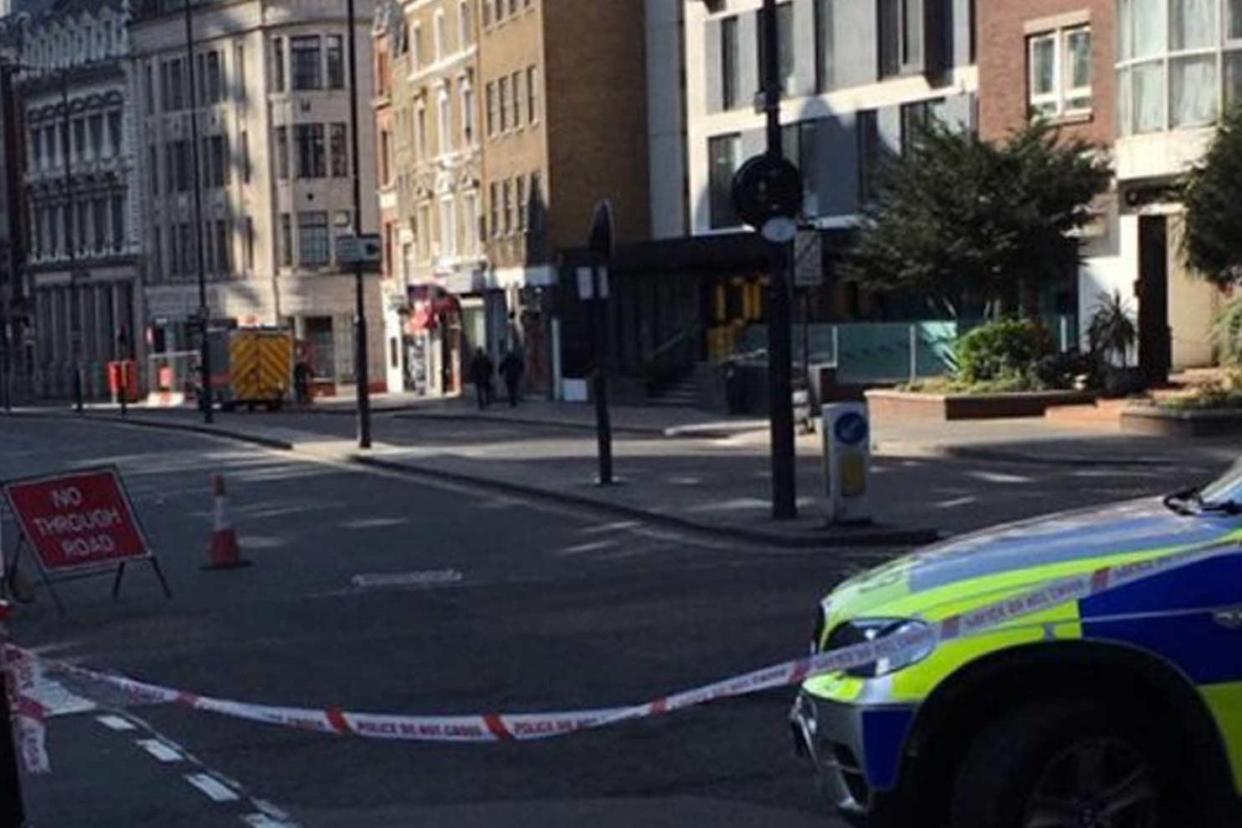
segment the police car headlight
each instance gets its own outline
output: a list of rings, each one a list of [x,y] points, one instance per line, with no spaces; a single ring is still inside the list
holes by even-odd
[[[931,633],[931,627],[923,621],[909,619],[856,619],[842,623],[835,628],[829,637],[827,651],[832,651],[859,644],[881,640],[891,636],[922,632]],[[891,674],[915,665],[928,657],[935,648],[934,638],[929,634],[925,645],[906,650],[897,655],[882,659],[874,663],[845,671],[847,675],[859,678],[876,678]]]

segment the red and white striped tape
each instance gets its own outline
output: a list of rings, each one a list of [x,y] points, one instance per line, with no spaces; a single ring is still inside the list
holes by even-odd
[[[1058,579],[1031,590],[928,625],[880,639],[785,662],[636,705],[567,712],[441,716],[394,715],[350,712],[334,707],[327,709],[272,706],[205,696],[52,660],[42,660],[49,668],[110,687],[141,703],[174,704],[243,720],[333,734],[378,739],[468,743],[544,739],[647,717],[656,716],[720,700],[803,683],[808,677],[856,668],[938,647],[941,643],[981,635],[1020,618],[1238,550],[1242,535],[1229,540],[1128,564],[1101,568],[1091,573]],[[27,659],[40,657],[9,644],[9,653]]]

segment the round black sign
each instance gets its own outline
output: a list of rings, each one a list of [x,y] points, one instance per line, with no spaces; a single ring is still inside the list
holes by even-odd
[[[803,190],[801,174],[796,166],[786,159],[776,159],[768,155],[760,155],[752,158],[743,164],[734,176],[732,184],[732,197],[737,214],[748,226],[761,229],[768,220],[780,217],[793,219],[799,215],[803,201]]]

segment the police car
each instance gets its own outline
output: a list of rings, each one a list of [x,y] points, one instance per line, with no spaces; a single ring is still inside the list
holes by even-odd
[[[847,581],[821,603],[813,647],[818,654],[919,629],[1059,579],[1209,546],[1222,552],[983,630],[849,671],[814,676],[803,684],[791,715],[797,748],[816,768],[819,784],[834,805],[859,825],[906,828],[1178,828],[1242,825],[1242,516],[1241,462],[1206,488],[1019,523],[952,540]]]

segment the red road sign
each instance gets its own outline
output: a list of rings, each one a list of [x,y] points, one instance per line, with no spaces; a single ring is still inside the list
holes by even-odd
[[[151,558],[151,553],[116,470],[110,468],[4,483],[4,491],[25,537],[36,553],[45,572],[54,573],[106,566],[130,560]]]

